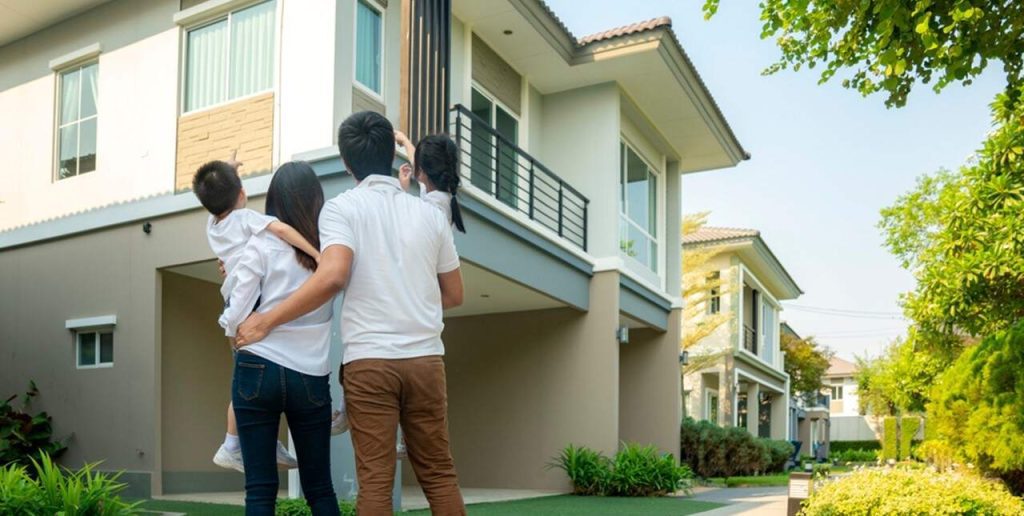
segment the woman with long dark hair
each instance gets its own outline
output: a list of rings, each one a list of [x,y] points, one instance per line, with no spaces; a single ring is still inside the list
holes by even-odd
[[[280,416],[285,414],[296,450],[303,493],[314,515],[337,515],[339,510],[330,475],[329,448],[332,417],[328,358],[330,343],[331,307],[329,302],[291,322],[277,327],[260,341],[246,346],[236,354],[232,391],[232,396],[245,468],[246,488],[246,515],[273,515],[279,486],[276,464],[276,445]],[[238,281],[231,299],[231,303],[242,303],[242,310],[231,310],[238,315],[225,322],[233,333],[251,311],[264,312],[270,310],[298,289],[317,269],[315,260],[269,232],[262,232],[250,238],[238,268]],[[304,162],[290,162],[279,167],[272,180],[266,198],[266,213],[295,228],[308,242],[319,248],[318,218],[325,199],[322,188],[312,168]]]

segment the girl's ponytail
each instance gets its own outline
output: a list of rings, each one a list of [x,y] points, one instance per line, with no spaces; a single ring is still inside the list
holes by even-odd
[[[416,146],[414,161],[417,168],[424,173],[438,190],[449,193],[452,197],[450,202],[452,223],[458,231],[465,233],[465,229],[460,207],[457,197],[461,182],[459,159],[460,152],[458,146],[446,134],[435,134],[423,138]]]
[[[445,136],[446,143],[445,147],[446,161],[445,174],[449,176],[446,191],[451,194],[451,204],[452,222],[458,231],[465,233],[465,229],[457,196],[461,181],[461,177],[459,173],[459,148],[451,139]]]

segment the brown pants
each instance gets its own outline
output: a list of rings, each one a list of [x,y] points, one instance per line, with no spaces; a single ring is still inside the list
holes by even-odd
[[[393,360],[368,359],[350,362],[344,368],[343,378],[347,408],[356,460],[358,484],[357,511],[360,516],[393,515],[392,490],[395,476],[397,425],[401,423],[407,447],[408,458],[429,503],[432,514],[439,516],[466,514],[449,445],[445,366],[440,356],[431,356],[411,359]]]

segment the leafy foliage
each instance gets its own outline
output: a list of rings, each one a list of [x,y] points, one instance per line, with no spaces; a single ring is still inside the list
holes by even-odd
[[[829,446],[830,452],[841,452],[847,450],[863,450],[876,451],[881,449],[881,443],[877,440],[870,440],[868,441],[831,441]]]
[[[912,445],[920,428],[920,417],[902,417],[900,420],[900,430],[899,453],[900,460],[911,458],[911,453]]]
[[[689,479],[693,478],[693,473],[687,466],[678,464],[672,454],[659,454],[655,446],[642,446],[635,444],[624,444],[612,460],[598,452],[588,448],[570,445],[563,450],[553,466],[565,471],[573,485],[573,495],[638,497],[661,496],[681,490],[690,491]]]
[[[873,462],[877,461],[879,453],[877,449],[844,449],[840,451],[830,450],[829,455],[829,459],[840,463],[861,462]]]
[[[116,516],[134,514],[136,505],[122,501],[118,495],[126,486],[118,481],[119,474],[109,475],[94,471],[95,465],[87,465],[77,472],[66,471],[54,464],[49,456],[43,452],[37,460],[31,458],[32,470],[18,464],[11,464],[0,468],[0,514],[59,514],[65,516]]]
[[[811,68],[823,65],[818,84],[828,81],[841,71],[851,70],[841,84],[866,96],[878,92],[885,94],[887,107],[903,106],[916,83],[934,83],[933,90],[937,92],[952,83],[970,84],[994,60],[1002,63],[1008,91],[1015,91],[1022,83],[1023,47],[1020,36],[1024,28],[1024,2],[981,0],[875,0],[858,2],[826,0],[763,0],[761,4],[762,39],[773,38],[782,53],[780,59],[763,72],[768,75],[790,68],[797,70],[804,66]],[[705,0],[704,9],[705,17],[710,18],[716,13],[720,0]]]
[[[701,478],[741,476],[781,471],[785,465],[786,461],[793,453],[793,446],[788,442],[756,438],[744,429],[736,427],[720,427],[708,421],[696,421],[691,418],[685,418],[681,426],[681,461],[686,464]]]
[[[882,356],[872,359],[858,358],[858,371],[856,375],[861,411],[877,415],[892,415],[905,412],[923,412],[931,390],[938,376],[948,367],[952,360],[952,354],[944,349],[931,348],[920,344],[920,336],[916,330],[910,329],[907,338],[897,340],[886,348]]]
[[[886,417],[883,421],[883,436],[881,458],[884,460],[896,459],[899,457],[898,446],[898,429],[896,417]]]
[[[1021,215],[1024,199],[1024,102],[1011,107],[1004,93],[992,104],[994,127],[973,160],[954,173],[945,171],[920,179],[916,188],[882,211],[881,227],[889,248],[917,278],[917,288],[903,299],[906,313],[931,342],[944,338],[956,345],[965,336],[987,335],[1006,328],[1024,316],[1024,296],[1019,295],[1024,279],[1024,219]]]
[[[934,420],[936,437],[949,444],[961,458],[978,466],[984,471],[1000,476],[1018,493],[1024,492],[1024,373],[1024,321],[1005,331],[998,332],[965,351],[940,379],[935,388],[931,402],[928,406],[928,416]]]
[[[0,465],[16,464],[28,467],[33,459],[37,459],[43,454],[56,458],[63,454],[67,447],[65,441],[53,441],[52,418],[43,411],[34,415],[25,411],[30,408],[32,398],[38,397],[39,392],[34,382],[30,382],[28,391],[22,398],[22,409],[17,409],[10,403],[18,397],[14,395],[0,403]]]
[[[938,439],[924,441],[914,449],[913,455],[915,459],[926,463],[940,471],[946,471],[951,469],[954,463],[956,455],[956,451],[946,442]]]
[[[973,474],[952,472],[940,473],[920,468],[867,468],[858,470],[836,480],[826,482],[806,501],[801,514],[809,516],[830,515],[907,514],[951,514],[996,515],[1024,514],[1024,501],[1011,495],[1001,484],[983,479]]]
[[[276,504],[275,512],[275,516],[312,516],[312,512],[305,499],[297,498],[291,498],[289,499],[279,499]],[[339,503],[339,508],[341,516],[355,516],[355,507],[353,503],[342,499]]]
[[[783,333],[780,342],[781,349],[785,354],[784,368],[786,373],[790,375],[792,391],[800,393],[818,393],[823,387],[822,378],[829,368],[829,360],[833,353],[827,348],[819,344],[811,337],[801,339],[787,333]]]

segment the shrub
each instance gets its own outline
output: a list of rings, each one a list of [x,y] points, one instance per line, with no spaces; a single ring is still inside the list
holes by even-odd
[[[61,514],[65,516],[116,516],[134,514],[136,505],[123,502],[118,495],[126,486],[118,481],[119,474],[109,475],[93,471],[94,465],[87,465],[77,472],[66,471],[54,464],[48,455],[43,452],[38,461],[31,458],[32,470],[14,463],[0,468],[0,514]]]
[[[903,417],[900,422],[900,431],[899,454],[900,460],[908,459],[912,457],[911,448],[920,426],[920,417]]]
[[[882,460],[899,459],[898,450],[897,419],[894,417],[886,417],[883,421],[883,433],[882,452],[881,456]]]
[[[306,501],[300,498],[292,498],[288,499],[279,499],[276,504],[275,516],[312,516],[312,512]],[[355,505],[351,502],[346,500],[339,501],[340,516],[355,516]]]
[[[841,463],[854,462],[875,462],[878,458],[878,450],[847,449],[839,452],[830,451],[829,457],[830,459]]]
[[[564,449],[553,465],[566,472],[573,486],[573,494],[580,495],[598,495],[606,492],[611,466],[609,459],[600,453],[585,447],[578,447],[570,445]]]
[[[933,466],[940,471],[945,471],[951,468],[955,459],[955,450],[945,441],[932,439],[925,441],[918,445],[914,451],[914,458]]]
[[[830,452],[841,452],[847,450],[882,450],[881,442],[877,440],[868,440],[866,441],[831,441],[829,445]]]
[[[659,455],[655,447],[625,443],[612,460],[602,454],[585,447],[567,446],[552,465],[566,472],[573,485],[573,493],[577,495],[642,497],[649,496],[660,496],[682,490],[689,492],[689,479],[693,478],[693,473],[687,466],[679,464],[671,454]]]
[[[33,459],[39,459],[43,453],[52,458],[57,458],[66,451],[66,443],[62,441],[53,441],[52,418],[43,412],[32,415],[25,411],[31,406],[31,400],[40,393],[34,382],[30,382],[28,391],[22,398],[22,409],[18,410],[10,403],[18,397],[14,395],[0,403],[0,466],[11,464],[23,465],[30,474],[34,474],[35,470],[28,467]]]
[[[966,473],[939,473],[925,469],[887,468],[860,469],[844,477],[824,483],[805,503],[801,514],[808,516],[827,515],[908,514],[948,514],[1007,515],[1024,513],[1024,501],[1012,496],[1003,485]]]
[[[708,421],[696,421],[688,417],[682,422],[680,438],[681,461],[686,464],[701,478],[742,476],[760,473],[781,471],[793,451],[792,445],[785,441],[775,441],[753,437],[746,429],[737,427],[720,427]]]

